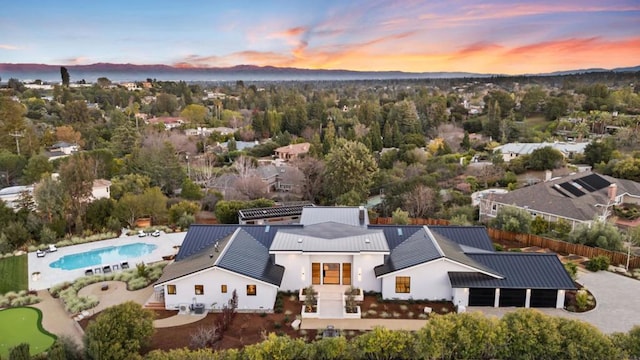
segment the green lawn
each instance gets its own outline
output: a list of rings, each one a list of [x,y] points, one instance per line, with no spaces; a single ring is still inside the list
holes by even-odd
[[[26,254],[19,256],[13,256],[1,259],[0,260],[0,294],[4,294],[10,291],[28,290],[28,259]]]
[[[0,358],[7,358],[11,348],[24,342],[29,343],[31,356],[40,353],[48,349],[55,342],[56,337],[43,329],[41,324],[42,314],[38,309],[27,307],[13,308],[0,311]]]

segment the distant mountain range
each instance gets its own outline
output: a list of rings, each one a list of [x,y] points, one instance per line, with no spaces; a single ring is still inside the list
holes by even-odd
[[[69,71],[72,82],[83,79],[89,82],[93,82],[99,77],[107,77],[113,81],[126,81],[143,80],[147,78],[155,78],[159,80],[212,81],[251,80],[257,81],[316,80],[364,80],[387,79],[415,79],[474,78],[484,78],[494,76],[506,76],[501,74],[488,74],[464,72],[414,72],[392,71],[368,71],[305,69],[284,67],[241,65],[230,67],[197,68],[193,67],[175,67],[167,65],[148,65],[97,63],[88,65],[61,65],[0,63],[0,77],[6,81],[12,77],[25,81],[39,79],[45,81],[60,81],[60,67],[65,66]],[[640,71],[640,66],[611,69],[603,69],[599,68],[563,71],[541,74],[527,74],[531,76],[554,75],[563,75],[590,72],[604,72],[608,71],[623,72],[631,72]]]

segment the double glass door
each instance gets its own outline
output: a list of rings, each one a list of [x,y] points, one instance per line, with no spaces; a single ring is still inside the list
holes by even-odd
[[[351,263],[312,263],[312,284],[317,285],[351,285]]]

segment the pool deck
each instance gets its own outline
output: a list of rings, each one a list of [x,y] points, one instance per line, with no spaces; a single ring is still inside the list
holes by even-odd
[[[64,247],[58,248],[56,252],[47,253],[45,257],[39,259],[34,252],[28,254],[29,289],[34,290],[38,290],[47,289],[55,285],[65,281],[72,281],[85,275],[86,268],[71,270],[65,270],[50,267],[49,265],[63,256],[85,252],[103,247],[124,245],[136,243],[144,243],[157,245],[157,248],[151,253],[140,257],[130,258],[122,260],[128,262],[132,269],[136,264],[141,262],[150,263],[161,261],[163,256],[168,256],[178,253],[174,246],[181,245],[187,232],[174,233],[168,234],[162,232],[159,237],[122,236],[118,238]],[[93,266],[92,268],[105,266],[114,264],[102,264]],[[41,273],[38,275],[32,275],[37,272]]]

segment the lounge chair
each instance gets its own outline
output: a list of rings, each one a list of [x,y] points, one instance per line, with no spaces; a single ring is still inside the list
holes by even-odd
[[[41,250],[37,250],[36,253],[36,255],[38,258],[42,258],[46,256],[46,252]]]
[[[112,271],[110,266],[104,266],[103,269],[103,273],[106,274],[111,273]]]
[[[50,252],[54,252],[58,250],[56,246],[52,244],[51,243],[48,247],[48,250],[46,251]]]
[[[102,269],[98,267],[99,268],[94,268],[94,274],[100,274],[102,273]]]
[[[112,270],[115,271],[116,271],[120,270],[120,266],[117,264],[115,264],[111,266]]]
[[[121,268],[124,269],[129,269],[129,263],[125,261],[126,262],[122,262],[121,264]]]
[[[85,272],[85,276],[90,276],[94,275],[94,273],[92,269],[86,269]]]

